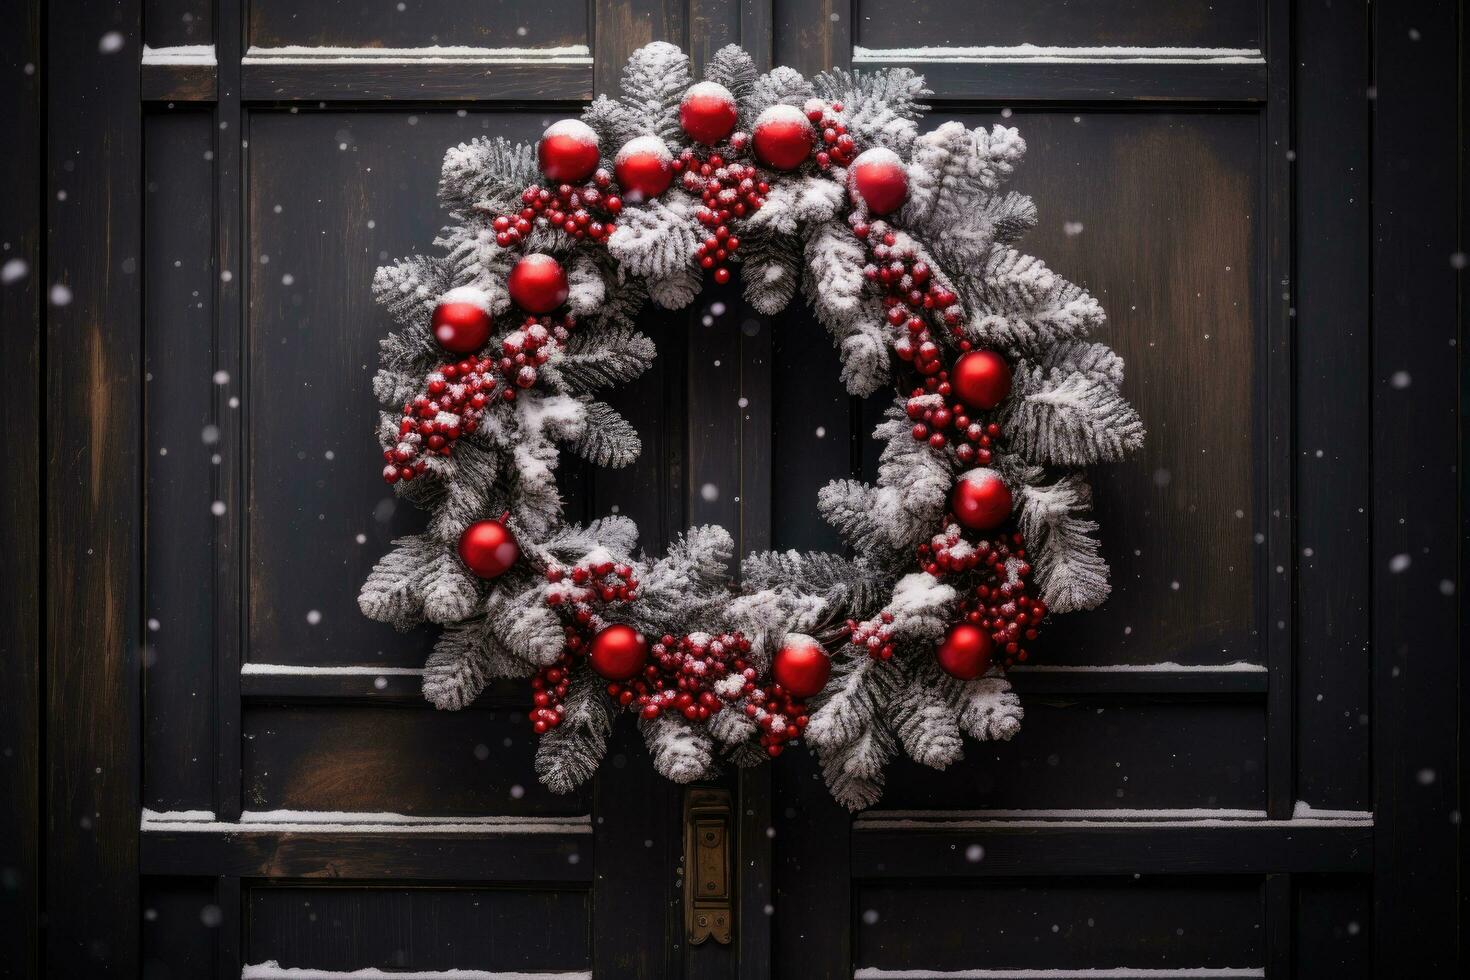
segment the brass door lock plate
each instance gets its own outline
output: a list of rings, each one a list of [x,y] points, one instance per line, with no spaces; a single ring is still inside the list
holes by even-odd
[[[684,879],[686,932],[690,945],[699,945],[712,938],[717,943],[730,944],[733,937],[733,904],[730,842],[733,830],[731,794],[725,789],[695,788],[686,791],[684,802],[684,853],[686,865]]]

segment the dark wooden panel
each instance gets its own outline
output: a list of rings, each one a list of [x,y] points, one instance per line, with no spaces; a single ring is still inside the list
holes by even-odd
[[[894,47],[1016,45],[1218,47],[1251,48],[1262,47],[1261,4],[1244,0],[1213,2],[1209,0],[1091,0],[1081,4],[1066,0],[1035,0],[1022,4],[984,0],[959,5],[941,0],[856,0],[856,43],[869,47]]]
[[[269,112],[252,115],[248,197],[249,245],[249,480],[249,660],[282,663],[380,663],[420,668],[434,639],[429,629],[403,634],[363,618],[355,603],[359,585],[394,537],[424,527],[424,514],[396,499],[380,478],[381,456],[374,437],[376,404],[369,384],[376,368],[378,339],[393,326],[371,298],[369,287],[376,266],[400,255],[427,251],[445,217],[434,196],[444,148],[488,131],[531,140],[544,125],[536,116],[510,114]]]
[[[1370,731],[1370,553],[1362,546],[1368,535],[1371,462],[1363,440],[1370,423],[1371,389],[1360,380],[1369,377],[1371,256],[1369,177],[1370,103],[1362,96],[1369,84],[1368,24],[1364,5],[1316,1],[1297,4],[1296,139],[1296,221],[1306,237],[1297,250],[1295,298],[1297,452],[1296,469],[1297,558],[1296,749],[1298,796],[1316,807],[1365,810],[1371,806]]]
[[[381,887],[283,886],[262,885],[247,890],[247,963],[275,960],[282,966],[341,971],[371,968],[390,970],[557,970],[586,969],[590,957],[589,894],[586,890],[462,889]]]
[[[182,45],[210,44],[214,41],[213,26],[213,4],[208,0],[143,0],[144,39],[147,45],[154,48]]]
[[[220,459],[220,431],[212,422],[215,393],[213,222],[212,210],[214,123],[206,112],[178,112],[150,115],[145,124],[144,307],[148,325],[144,343],[146,444],[146,518],[144,699],[144,803],[157,810],[213,809],[214,759],[213,755],[215,598],[213,587],[216,481]]]
[[[1105,556],[1113,566],[1113,595],[1098,612],[1055,618],[1037,648],[1040,662],[1066,664],[1261,662],[1254,602],[1260,549],[1252,535],[1266,530],[1254,511],[1259,479],[1252,437],[1255,322],[1259,156],[1258,120],[1250,114],[1016,112],[1008,118],[962,116],[969,125],[1003,122],[1019,128],[1030,149],[1012,184],[1036,198],[1041,222],[1021,246],[1096,294],[1111,317],[1101,336],[1128,364],[1124,390],[1150,430],[1144,450],[1125,463],[1097,467],[1090,473]]]
[[[868,882],[858,888],[854,905],[855,964],[860,968],[988,969],[1184,968],[1205,966],[1252,967],[1263,963],[1260,888],[1258,879],[1144,878],[1138,877],[1023,880]]]
[[[142,921],[141,931],[142,953],[142,975],[150,980],[183,980],[211,975],[216,958],[219,938],[223,924],[223,911],[216,901],[215,882],[208,878],[159,877],[143,879],[141,886]]]
[[[46,288],[41,221],[45,188],[42,151],[41,16],[39,4],[22,4],[0,41],[0,66],[10,81],[0,93],[0,111],[19,140],[17,150],[0,155],[0,183],[8,189],[6,206],[0,210],[0,363],[6,372],[0,391],[0,412],[8,422],[0,431],[0,456],[6,459],[11,482],[0,504],[0,602],[0,670],[6,679],[6,696],[0,711],[0,792],[8,801],[0,810],[0,947],[6,950],[0,976],[35,976],[39,969],[40,858],[41,635],[42,528],[41,433],[41,305]]]
[[[248,706],[244,714],[244,805],[251,810],[387,811],[426,815],[571,815],[588,813],[588,792],[556,796],[535,780],[531,764],[536,742],[522,711],[423,712],[373,706]]]
[[[850,65],[853,33],[852,15],[857,6],[855,0],[772,0],[770,6],[775,25],[775,63],[792,67],[809,76],[832,67],[846,67]]]
[[[1029,808],[1188,807],[1257,809],[1264,806],[1265,761],[1264,712],[1259,702],[1206,701],[1086,700],[1063,703],[1031,698],[1024,703],[1026,714],[1020,734],[1009,743],[966,743],[966,758],[942,773],[903,759],[891,766],[889,784],[882,801],[883,808]]]
[[[1232,826],[1220,821],[1126,823],[1110,826],[1107,821],[1052,823],[1036,821],[936,821],[926,827],[909,817],[886,821],[879,813],[853,834],[853,875],[860,877],[977,877],[1035,875],[1209,874],[1236,875],[1275,872],[1366,872],[1373,864],[1373,830],[1371,824],[1322,822],[1309,825],[1259,821]]]
[[[526,882],[590,882],[593,875],[592,836],[585,833],[487,833],[483,834],[278,832],[244,829],[230,833],[190,831],[150,831],[142,835],[142,869],[149,875],[227,875],[231,877],[463,882],[467,881]]]
[[[584,0],[539,0],[533,7],[522,0],[417,0],[405,6],[378,0],[318,0],[305,4],[291,0],[250,0],[248,28],[250,44],[260,46],[286,45],[391,47],[456,46],[539,48],[589,43],[589,4]]]
[[[1463,293],[1464,236],[1463,104],[1450,93],[1464,91],[1463,49],[1466,25],[1461,4],[1428,1],[1416,4],[1372,4],[1375,101],[1373,110],[1372,421],[1372,594],[1374,807],[1377,817],[1373,953],[1375,975],[1448,975],[1464,962],[1456,922],[1463,926],[1463,892],[1456,902],[1461,841],[1463,650],[1459,622],[1465,611],[1464,564],[1454,541],[1464,534],[1460,458],[1465,446],[1457,394],[1462,383]]]
[[[45,691],[47,971],[58,976],[128,975],[139,962],[137,835],[140,784],[139,745],[142,513],[141,427],[141,120],[137,97],[141,34],[138,0],[80,0],[48,7],[46,72],[47,285],[45,441],[46,475]]]
[[[1299,876],[1296,880],[1294,977],[1300,980],[1356,980],[1372,976],[1370,948],[1371,924],[1371,900],[1370,881],[1364,876]]]

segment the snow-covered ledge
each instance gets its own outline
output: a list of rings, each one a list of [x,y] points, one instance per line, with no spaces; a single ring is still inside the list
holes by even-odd
[[[1265,64],[1264,52],[1256,48],[1171,47],[1167,46],[1068,46],[1021,44],[1009,46],[929,46],[906,48],[871,48],[854,45],[852,59],[856,65],[930,63],[1000,64]]]
[[[439,63],[466,64],[550,64],[590,66],[592,62],[590,47],[582,45],[539,48],[452,46],[433,46],[400,48],[285,45],[274,47],[250,46],[242,60],[243,65],[322,64],[403,64],[407,65]]]
[[[144,65],[189,66],[208,66],[212,67],[217,65],[215,47],[211,43],[201,45],[185,45],[154,48],[144,45],[140,62]]]
[[[144,832],[243,833],[258,832],[340,834],[591,834],[592,828],[590,815],[549,817],[501,815],[479,816],[421,816],[389,812],[297,810],[243,811],[238,821],[217,821],[209,811],[156,811],[144,808],[139,828]]]
[[[508,971],[489,971],[460,968],[442,970],[404,971],[386,971],[375,968],[365,968],[348,971],[323,970],[303,967],[281,967],[277,961],[270,960],[262,963],[244,965],[241,975],[242,980],[355,980],[591,980],[592,974],[588,971],[538,972]]]

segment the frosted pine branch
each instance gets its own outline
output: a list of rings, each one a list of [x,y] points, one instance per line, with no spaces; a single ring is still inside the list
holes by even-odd
[[[563,704],[564,714],[562,723],[549,731],[539,740],[535,760],[535,769],[539,780],[555,793],[569,793],[592,776],[603,758],[612,729],[612,707],[603,691],[601,681],[589,671],[583,671],[573,676],[568,694]]]

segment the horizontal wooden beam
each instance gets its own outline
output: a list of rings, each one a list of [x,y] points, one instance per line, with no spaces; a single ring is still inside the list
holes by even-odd
[[[1267,69],[1263,63],[1139,63],[1112,61],[1079,63],[1017,62],[982,63],[896,59],[855,60],[855,67],[866,70],[905,66],[924,76],[934,95],[930,101],[1005,104],[1036,102],[1059,102],[1264,103],[1267,90]]]
[[[868,878],[921,877],[959,878],[992,876],[1177,874],[1368,873],[1372,867],[1373,828],[1371,821],[1241,821],[1035,821],[875,822],[874,827],[855,823],[851,849],[853,876]]]
[[[217,70],[214,65],[175,63],[156,64],[145,62],[141,67],[141,97],[146,102],[214,103],[217,97]]]
[[[1036,696],[1262,696],[1267,692],[1267,673],[1263,670],[1228,667],[1217,669],[1165,669],[1123,666],[1106,668],[1025,668],[1012,670],[1008,676],[1018,694]],[[365,700],[423,705],[421,691],[422,671],[406,668],[359,666],[323,668],[251,664],[241,673],[241,695],[260,701],[303,700]],[[529,707],[529,692],[522,682],[508,681],[493,684],[475,704],[480,707]]]
[[[144,875],[214,876],[358,880],[493,881],[501,883],[591,883],[593,870],[591,833],[516,833],[350,832],[251,830],[224,832],[183,829],[147,831],[141,834],[141,868]]]
[[[341,62],[269,60],[255,61],[248,59],[242,65],[242,93],[246,102],[385,101],[412,102],[449,101],[494,101],[507,103],[582,102],[592,99],[593,70],[591,64],[559,63],[465,63],[425,61],[392,62],[375,60]]]

